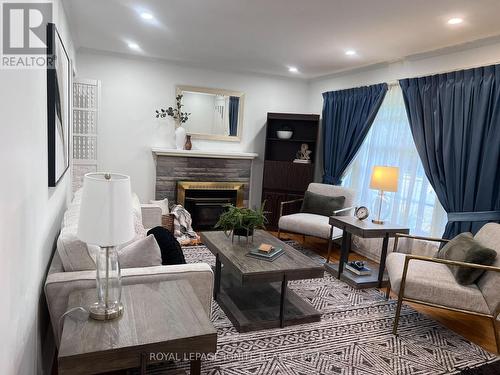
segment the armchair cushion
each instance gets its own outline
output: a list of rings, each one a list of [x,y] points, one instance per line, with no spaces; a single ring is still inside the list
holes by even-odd
[[[495,251],[482,246],[479,242],[474,240],[472,233],[460,233],[441,248],[435,258],[471,263],[485,265],[492,265],[494,262],[497,255]],[[484,272],[484,270],[458,266],[448,265],[458,283],[462,285],[466,285],[473,284]]]
[[[450,269],[445,264],[433,263],[428,261],[412,260],[409,264],[405,287],[404,297],[454,308],[467,310],[485,314],[490,314],[490,310],[487,303],[480,290],[476,284],[466,285],[461,285],[457,283]],[[389,276],[391,287],[395,292],[399,293],[406,255],[401,253],[391,253],[387,256],[386,265]]]
[[[344,207],[350,207],[354,206],[356,192],[352,189],[337,185],[333,185],[318,183],[310,183],[307,190],[314,193],[329,196],[344,196],[345,198]],[[353,214],[349,211],[340,214],[340,216],[350,215]]]
[[[314,193],[310,191],[306,191],[304,197],[301,209],[301,213],[308,213],[320,215],[325,216],[329,216],[333,215],[333,212],[340,209],[344,207],[345,196],[330,196]]]
[[[327,239],[330,232],[329,217],[308,213],[300,213],[283,216],[279,219],[279,226],[280,230],[292,232]],[[339,228],[334,228],[332,239],[336,239],[342,236],[342,232]]]
[[[500,272],[486,271],[479,279],[476,283],[481,290],[488,304],[492,313],[496,312],[500,312]],[[500,224],[496,223],[487,223],[477,232],[474,238],[484,246],[494,250],[499,254],[500,252]],[[500,256],[497,256],[493,266],[500,267]]]

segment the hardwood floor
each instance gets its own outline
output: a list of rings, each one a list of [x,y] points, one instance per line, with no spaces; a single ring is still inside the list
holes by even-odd
[[[409,304],[416,310],[426,315],[435,320],[474,343],[493,353],[497,353],[494,333],[491,322],[489,319],[451,311],[414,304]],[[314,251],[325,258],[327,257],[328,244],[326,240],[310,237],[305,237],[305,243],[303,236],[285,233],[281,234],[282,239],[291,239],[303,244],[303,246]],[[332,253],[331,260],[339,260],[340,254],[340,250],[338,246],[334,245]],[[367,259],[362,256],[352,253],[350,253],[350,259]],[[391,298],[397,298],[397,296],[391,293]],[[277,232],[271,232],[272,234],[277,235]]]

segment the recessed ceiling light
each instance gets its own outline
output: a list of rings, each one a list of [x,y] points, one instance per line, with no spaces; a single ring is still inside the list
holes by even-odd
[[[288,68],[289,72],[294,73],[298,73],[298,69],[299,68],[295,67],[292,66]]]
[[[140,48],[138,44],[133,42],[129,42],[128,45],[129,48],[133,50],[139,50]]]
[[[351,56],[356,55],[356,51],[351,49],[347,50],[345,52],[346,55]]]
[[[148,12],[143,12],[139,15],[145,20],[152,20],[154,18],[153,14],[152,14]]]
[[[456,17],[458,18],[452,18],[447,21],[448,24],[453,25],[460,24],[464,21],[462,20],[464,19]]]

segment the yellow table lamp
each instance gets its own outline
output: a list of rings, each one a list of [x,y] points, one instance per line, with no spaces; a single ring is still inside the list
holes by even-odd
[[[376,224],[385,224],[381,217],[382,206],[384,199],[384,192],[398,192],[399,169],[398,167],[380,166],[374,166],[371,177],[370,186],[371,189],[379,190],[379,194],[377,198],[376,204],[377,208],[377,219],[373,219],[372,222]]]

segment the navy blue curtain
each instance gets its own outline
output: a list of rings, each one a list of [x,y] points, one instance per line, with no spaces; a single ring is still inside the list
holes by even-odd
[[[237,134],[238,119],[239,115],[238,116],[239,110],[239,97],[231,96],[229,98],[229,135],[232,136],[236,136]]]
[[[451,238],[462,232],[469,231],[475,233],[488,221],[500,221],[500,65],[497,65],[413,79],[404,79],[400,81],[413,137],[427,176],[445,210],[448,212],[448,221],[443,238]]]
[[[372,124],[388,89],[386,83],[376,85],[323,93],[323,110],[322,115],[324,147],[323,159],[324,163],[323,183],[340,185],[343,174],[358,151]]]

